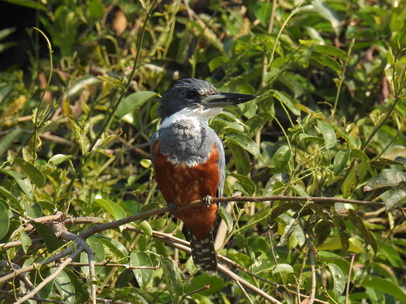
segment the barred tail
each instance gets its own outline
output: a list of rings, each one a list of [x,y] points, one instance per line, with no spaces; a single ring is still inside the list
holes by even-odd
[[[193,260],[196,266],[204,270],[209,271],[217,271],[217,261],[216,254],[214,249],[213,236],[211,230],[205,239],[199,239],[191,233],[189,231],[191,248]]]

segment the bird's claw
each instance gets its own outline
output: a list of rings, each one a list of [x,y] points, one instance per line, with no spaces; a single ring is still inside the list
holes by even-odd
[[[203,197],[202,200],[203,203],[207,208],[211,206],[213,199],[213,197],[209,195],[207,195]]]
[[[169,202],[168,205],[168,209],[171,214],[175,216],[176,216],[177,212],[178,214],[178,209],[177,205],[173,202]]]

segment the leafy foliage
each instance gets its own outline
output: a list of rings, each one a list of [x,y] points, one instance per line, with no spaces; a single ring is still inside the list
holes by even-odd
[[[219,253],[240,266],[233,271],[241,278],[283,303],[302,303],[316,299],[325,303],[406,303],[404,263],[405,250],[406,78],[406,1],[265,1],[215,2],[202,6],[200,1],[141,2],[88,0],[26,1],[8,1],[34,10],[41,29],[29,31],[36,50],[43,40],[50,51],[47,60],[34,51],[28,66],[12,67],[0,73],[0,287],[0,298],[11,303],[41,286],[30,298],[30,304],[44,299],[73,303],[110,299],[120,303],[261,303],[261,296],[253,290],[246,290],[223,274],[200,273],[174,237],[186,239],[179,223],[163,213],[109,229],[94,230],[99,224],[150,211],[166,205],[156,188],[149,156],[149,138],[159,125],[156,100],[176,79],[187,77],[206,79],[222,90],[259,95],[256,100],[226,110],[210,122],[224,140],[227,156],[226,196],[293,196],[310,199],[303,201],[274,199],[258,202],[240,202],[221,207],[219,212],[226,225],[219,225]],[[0,51],[13,48],[15,44],[1,41],[12,32],[13,28],[0,30]],[[331,197],[330,201],[320,202],[310,197]],[[334,200],[351,199],[347,204]],[[56,279],[47,281],[55,273]]]

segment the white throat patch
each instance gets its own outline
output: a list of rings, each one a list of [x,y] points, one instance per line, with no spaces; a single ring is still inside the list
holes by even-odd
[[[199,123],[208,124],[208,120],[212,117],[218,115],[224,109],[220,107],[210,108],[206,108],[200,107],[195,109],[186,108],[182,110],[177,112],[169,117],[165,118],[162,122],[160,128],[165,128],[178,121],[183,121],[188,120],[194,125],[199,125]]]

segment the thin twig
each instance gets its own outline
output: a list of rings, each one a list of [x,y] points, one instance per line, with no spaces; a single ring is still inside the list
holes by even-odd
[[[243,293],[250,304],[254,304],[250,297],[249,296],[247,292],[240,282],[237,280],[235,280],[236,283],[239,287]]]
[[[307,303],[308,304],[313,304],[315,299],[317,281],[316,280],[316,275],[315,264],[313,246],[309,235],[306,231],[305,234],[305,242],[308,248],[309,254],[309,260],[311,271],[311,277],[312,281],[310,295],[309,299]]]
[[[45,299],[37,297],[32,297],[31,299],[36,301],[39,302],[45,302],[57,304],[64,304],[64,302],[58,301],[57,300]],[[0,289],[0,294],[10,295],[13,296],[22,297],[26,294],[15,293],[17,292],[12,292],[1,290]]]
[[[83,238],[74,234],[70,232],[66,229],[64,219],[65,221],[65,215],[61,212],[57,212],[56,215],[60,217],[57,220],[53,222],[53,228],[56,235],[66,241],[74,241],[88,256],[89,275],[90,279],[90,293],[91,303],[96,304],[96,297],[97,287],[95,283],[97,279],[95,268],[95,259],[93,251]]]
[[[31,271],[37,268],[40,268],[41,266],[49,264],[59,260],[64,257],[68,255],[73,251],[73,250],[72,246],[59,253],[49,258],[45,261],[41,263],[32,264],[32,265],[15,270],[8,274],[1,277],[0,279],[0,283],[10,280],[17,276],[18,276],[23,273]]]
[[[224,274],[225,274],[231,278],[236,281],[239,281],[241,284],[270,302],[273,303],[281,304],[281,302],[276,299],[250,283],[242,278],[240,277],[232,271],[222,265],[218,265],[218,270]]]
[[[33,297],[34,296],[44,287],[50,282],[56,278],[63,270],[66,267],[83,251],[83,248],[79,247],[73,254],[62,263],[59,266],[54,272],[46,278],[32,290],[23,297],[16,301],[15,304],[20,304]]]
[[[345,304],[348,304],[349,302],[349,291],[350,287],[351,279],[352,270],[355,259],[356,254],[354,253],[353,252],[351,259],[351,261],[348,276],[346,288]]]
[[[192,295],[201,291],[210,289],[210,285],[204,285],[204,286],[195,290],[185,294],[186,295],[183,295],[180,301],[180,303],[182,303],[184,299],[188,296]]]

